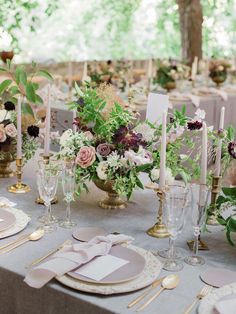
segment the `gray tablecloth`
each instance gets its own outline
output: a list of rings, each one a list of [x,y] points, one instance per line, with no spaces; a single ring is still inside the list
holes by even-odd
[[[56,232],[47,235],[39,241],[26,244],[8,254],[0,255],[0,314],[33,314],[100,313],[104,314],[111,313],[133,313],[125,307],[128,303],[140,294],[140,292],[128,293],[123,295],[109,296],[92,295],[73,290],[63,286],[55,280],[39,290],[28,287],[22,280],[27,272],[26,266],[35,259],[45,254],[67,239],[72,239],[70,230],[58,228]],[[105,210],[98,207],[97,202],[104,194],[91,184],[91,194],[85,194],[73,204],[72,216],[77,221],[78,227],[91,226],[103,227],[109,232],[116,231],[130,235],[135,238],[134,244],[149,250],[157,250],[168,247],[168,239],[156,239],[148,236],[145,232],[155,222],[157,199],[153,191],[147,190],[135,192],[126,210]],[[199,253],[206,258],[206,265],[199,267],[191,267],[185,263],[183,271],[178,273],[180,277],[180,283],[176,290],[163,292],[160,297],[147,308],[143,313],[177,314],[182,313],[187,306],[192,301],[203,285],[198,275],[209,267],[222,267],[236,271],[236,249],[228,245],[221,227],[210,227],[210,233],[205,233],[202,237],[211,250]],[[33,218],[24,232],[30,232],[38,226],[37,217],[43,212],[44,208],[34,203],[37,193],[34,171],[37,156],[24,168],[24,181],[31,185],[31,192],[21,195],[6,193],[6,187],[15,181],[12,179],[0,179],[0,196],[6,196],[17,203],[17,207],[28,213]],[[183,231],[178,240],[178,245],[187,250],[186,241],[192,238],[192,232],[189,216]],[[54,213],[62,218],[65,213],[65,205],[62,200],[61,188],[59,187],[58,195],[59,203],[53,207]],[[10,239],[3,239],[0,244],[6,243]],[[168,273],[163,271],[162,275]]]

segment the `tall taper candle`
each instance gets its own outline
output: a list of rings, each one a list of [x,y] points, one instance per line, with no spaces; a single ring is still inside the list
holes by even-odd
[[[83,69],[82,82],[83,82],[87,80],[87,75],[88,77],[87,72],[87,60],[86,62],[85,60]]]
[[[153,74],[152,59],[149,59],[148,64],[148,78],[151,79]]]
[[[22,157],[22,129],[21,125],[22,121],[21,112],[21,104],[22,100],[21,95],[18,99],[17,108],[17,159],[21,159]]]
[[[159,184],[159,188],[162,189],[165,187],[165,181],[166,163],[166,127],[167,115],[167,111],[163,111],[162,116],[162,131],[161,146],[160,165],[160,173]]]
[[[218,177],[221,173],[221,163],[222,145],[222,139],[220,139],[218,143],[216,153],[215,170],[214,175]],[[224,127],[225,108],[226,107],[223,107],[222,106],[221,111],[219,126],[219,130],[222,130]]]
[[[72,63],[70,60],[68,63],[68,82],[69,92],[71,90],[72,86]]]
[[[207,148],[208,150],[207,143],[207,127],[205,122],[203,122],[202,133],[202,140],[201,157],[201,169],[200,184],[205,185],[206,185],[207,173],[207,154],[208,156]]]
[[[192,64],[191,77],[192,80],[194,81],[196,78],[198,66],[198,58],[196,55]]]
[[[46,115],[46,120],[45,133],[44,150],[44,156],[49,156],[50,144],[50,129],[51,111],[51,89],[50,85],[48,85],[47,94]]]

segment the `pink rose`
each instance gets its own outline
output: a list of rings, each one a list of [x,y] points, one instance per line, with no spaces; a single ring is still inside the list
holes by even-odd
[[[0,143],[2,143],[6,141],[7,137],[6,138],[6,133],[3,125],[0,125]]]
[[[11,137],[13,137],[13,138],[17,136],[17,131],[15,126],[12,122],[11,124],[6,125],[5,130],[6,134]]]
[[[79,151],[75,160],[76,164],[83,168],[86,168],[90,166],[94,163],[96,157],[95,156],[95,148],[90,146],[82,146]]]

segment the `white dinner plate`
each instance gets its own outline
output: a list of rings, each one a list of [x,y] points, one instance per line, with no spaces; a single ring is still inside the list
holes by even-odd
[[[72,277],[80,280],[86,282],[104,284],[115,284],[123,282],[134,279],[141,274],[144,269],[146,262],[145,258],[137,252],[133,250],[120,245],[116,245],[111,248],[109,254],[128,261],[128,263],[123,266],[99,281],[94,280],[83,276],[79,274],[74,271],[67,274]]]
[[[0,232],[4,231],[4,230],[8,229],[13,226],[16,222],[16,218],[14,214],[11,212],[0,208]]]
[[[236,283],[232,283],[234,284],[227,285],[217,289],[215,289],[205,297],[204,297],[200,303],[198,310],[198,313],[201,314],[215,314],[214,307],[216,303],[227,296],[231,295],[236,293]]]
[[[115,284],[103,284],[83,282],[68,275],[64,275],[60,277],[56,277],[57,280],[63,284],[73,289],[90,293],[106,295],[118,294],[123,293],[135,291],[145,287],[149,285],[158,277],[160,273],[162,268],[162,264],[151,252],[135,246],[130,245],[127,247],[138,253],[145,258],[146,263],[143,271],[139,276],[132,280],[121,283]]]
[[[0,233],[0,239],[17,234],[25,228],[29,222],[31,220],[29,216],[21,210],[14,208],[5,208],[3,209],[15,215],[16,220],[15,224],[11,227],[1,232]]]

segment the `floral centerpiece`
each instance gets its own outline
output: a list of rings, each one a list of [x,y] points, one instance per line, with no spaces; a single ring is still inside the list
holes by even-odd
[[[158,60],[156,64],[157,70],[156,74],[156,78],[154,79],[154,83],[156,83],[168,91],[169,91],[176,88],[176,81],[180,79],[188,79],[190,74],[190,68],[186,65],[175,60],[170,59],[168,60]]]
[[[9,61],[6,68],[0,68],[0,70],[7,78],[0,85],[0,177],[7,177],[12,175],[12,171],[9,167],[10,163],[16,159],[16,139],[17,133],[16,126],[16,109],[17,99],[19,96],[23,97],[22,108],[22,149],[24,162],[30,159],[34,154],[40,143],[39,137],[40,133],[40,128],[44,127],[45,110],[42,107],[38,109],[37,105],[44,103],[40,96],[36,93],[39,87],[38,84],[34,83],[33,79],[35,75],[41,75],[51,80],[52,78],[50,74],[43,70],[39,70],[36,68],[36,64],[32,63],[34,72],[27,75],[23,67],[17,66],[14,71]]]
[[[210,74],[209,75],[211,78],[218,86],[224,82],[227,78],[227,71],[229,67],[230,69],[230,64],[228,61],[224,60],[211,60],[209,66],[209,70]]]
[[[90,78],[91,82],[91,86],[97,86],[103,83],[111,84],[112,83],[112,79],[114,74],[114,70],[113,66],[112,61],[108,60],[107,62],[95,62],[91,65],[90,63],[88,66],[88,75]]]
[[[86,180],[92,180],[99,188],[108,192],[108,198],[100,202],[101,206],[107,208],[121,208],[125,206],[125,202],[118,196],[124,196],[129,199],[134,189],[138,187],[143,188],[142,184],[139,177],[139,173],[150,166],[153,160],[151,154],[146,148],[148,144],[147,140],[136,128],[139,122],[132,112],[125,109],[124,104],[115,93],[113,86],[101,84],[99,88],[93,89],[87,86],[83,91],[77,88],[78,96],[78,101],[74,102],[71,107],[77,109],[78,116],[75,122],[77,126],[77,133],[70,130],[65,131],[60,139],[61,149],[59,154],[60,158],[70,159],[74,159],[77,166],[76,175],[78,187],[77,195],[86,187]]]

